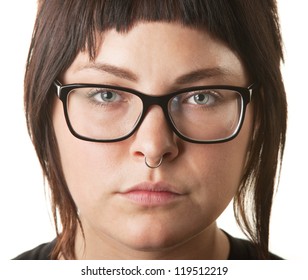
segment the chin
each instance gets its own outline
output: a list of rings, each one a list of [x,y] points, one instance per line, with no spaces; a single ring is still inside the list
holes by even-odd
[[[127,247],[137,251],[150,252],[164,252],[181,245],[191,239],[194,233],[190,232],[185,232],[184,229],[177,229],[176,226],[170,227],[166,226],[162,224],[153,224],[149,226],[143,227],[138,226],[126,231],[125,239],[123,240]]]

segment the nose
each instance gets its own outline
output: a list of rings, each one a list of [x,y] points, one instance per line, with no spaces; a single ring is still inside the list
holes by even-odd
[[[177,137],[169,126],[165,118],[164,114],[162,110],[159,106],[152,106],[149,110],[143,121],[133,137],[133,142],[131,146],[131,153],[135,160],[144,162],[145,158],[149,164],[157,165],[163,157],[163,163],[172,161],[177,157],[179,152],[178,141]]]

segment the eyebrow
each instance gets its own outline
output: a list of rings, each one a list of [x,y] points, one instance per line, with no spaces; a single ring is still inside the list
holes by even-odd
[[[76,70],[78,71],[86,69],[90,69],[97,70],[101,72],[108,73],[120,78],[121,78],[135,82],[138,80],[138,76],[129,70],[124,68],[122,68],[108,64],[102,63],[92,63],[90,64],[84,65]]]
[[[199,69],[183,75],[177,78],[176,80],[176,84],[188,84],[200,81],[204,79],[207,79],[215,77],[222,77],[227,76],[232,74],[231,71],[227,70],[226,68],[218,67],[215,67],[211,68]]]
[[[175,84],[184,85],[189,84],[214,77],[222,77],[232,75],[231,71],[225,68],[219,67],[214,67],[210,68],[198,69],[183,75],[179,77],[175,80]],[[127,69],[103,63],[90,63],[79,67],[77,71],[85,69],[91,69],[96,70],[113,75],[117,77],[131,81],[136,82],[138,81],[138,76],[131,71]]]

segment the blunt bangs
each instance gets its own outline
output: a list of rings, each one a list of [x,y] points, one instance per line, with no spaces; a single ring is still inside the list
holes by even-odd
[[[252,65],[249,57],[254,54],[256,59],[262,58],[266,61],[266,57],[256,55],[256,51],[262,52],[255,42],[261,39],[262,33],[259,28],[260,21],[269,26],[271,24],[267,18],[269,15],[264,8],[264,1],[258,1],[251,4],[251,1],[234,1],[217,0],[213,1],[193,0],[182,0],[184,1],[172,0],[165,1],[157,0],[130,0],[126,1],[108,0],[89,0],[87,1],[46,1],[42,6],[41,13],[50,18],[50,20],[45,22],[54,26],[48,27],[55,32],[50,34],[51,38],[56,37],[60,39],[60,43],[63,47],[70,48],[75,48],[74,55],[80,51],[88,50],[91,58],[94,59],[97,45],[97,35],[105,31],[113,28],[120,32],[127,32],[135,25],[139,22],[177,22],[185,26],[196,28],[204,28],[214,36],[225,42],[229,47],[240,55],[252,77],[257,77],[257,73],[254,69],[263,62]],[[268,48],[274,43],[268,44],[268,40],[272,40],[273,38],[265,35],[262,39]],[[282,55],[279,46],[276,50],[278,62]],[[43,10],[49,11],[53,10],[58,12],[51,15]],[[276,30],[279,24],[276,22]],[[264,68],[261,73],[265,73]],[[273,45],[280,46],[277,43]]]

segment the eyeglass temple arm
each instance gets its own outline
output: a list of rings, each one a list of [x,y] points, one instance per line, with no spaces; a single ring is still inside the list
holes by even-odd
[[[250,94],[249,99],[251,100],[252,99],[253,91],[260,85],[258,84],[260,83],[256,82],[252,84],[246,89],[248,89]]]
[[[62,85],[58,80],[55,80],[53,83],[56,88],[57,92],[57,95],[60,99],[60,94]]]

